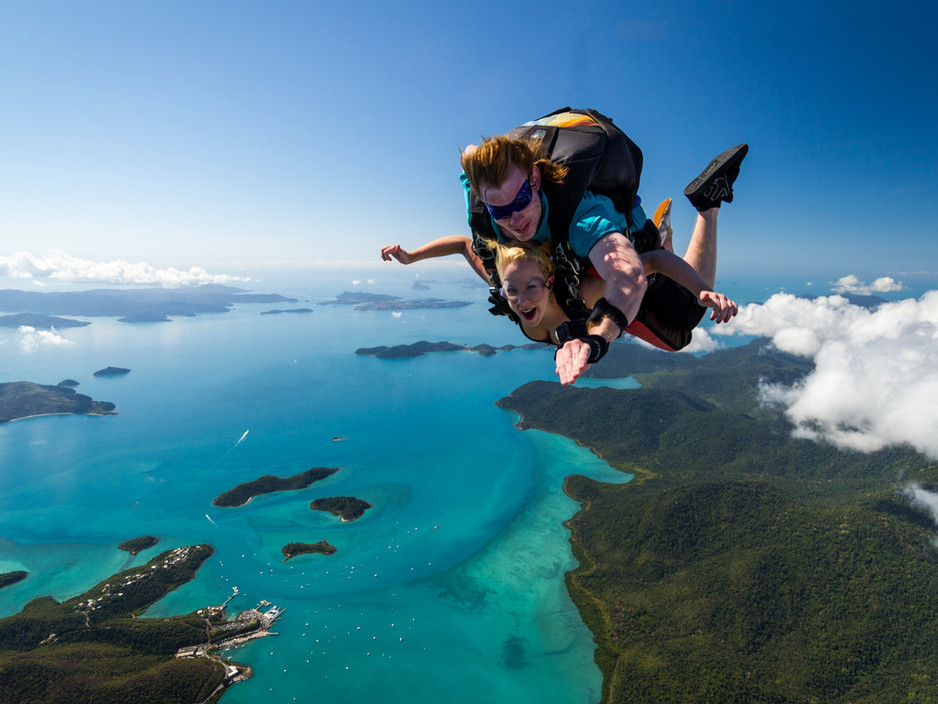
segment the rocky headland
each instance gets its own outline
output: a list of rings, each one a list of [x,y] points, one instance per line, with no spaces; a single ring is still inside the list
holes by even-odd
[[[115,415],[115,404],[108,402],[99,402],[86,395],[76,393],[74,389],[63,386],[43,385],[26,381],[16,382],[0,383],[0,422],[4,422],[36,416],[59,414]]]

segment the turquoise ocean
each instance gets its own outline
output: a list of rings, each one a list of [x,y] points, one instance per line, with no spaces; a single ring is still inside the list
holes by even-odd
[[[112,318],[88,318],[93,325],[59,332],[69,343],[25,352],[18,331],[0,330],[0,380],[55,384],[68,377],[80,381],[79,392],[117,405],[118,416],[47,416],[0,424],[0,571],[27,570],[29,578],[0,592],[0,617],[14,614],[36,596],[69,599],[116,572],[145,562],[160,552],[179,545],[210,543],[216,552],[194,579],[150,608],[148,616],[181,614],[224,601],[238,587],[231,612],[253,607],[262,599],[287,609],[270,636],[223,654],[253,667],[254,678],[227,691],[224,703],[332,700],[393,703],[509,701],[567,704],[592,704],[600,699],[600,673],[593,661],[593,641],[566,592],[563,573],[575,567],[564,522],[579,509],[560,489],[565,476],[575,472],[613,483],[630,479],[567,438],[515,428],[517,417],[493,404],[527,381],[554,377],[550,351],[513,350],[487,356],[459,351],[391,361],[353,354],[358,347],[442,340],[471,345],[524,343],[512,324],[487,314],[483,287],[430,281],[430,291],[413,291],[409,276],[352,286],[350,273],[334,273],[242,285],[298,298],[297,304],[237,304],[230,313],[175,318],[169,323],[126,325]],[[223,509],[211,505],[215,495],[266,474],[289,476],[317,466],[341,468],[335,475],[304,490],[257,497],[244,507]],[[318,305],[346,289],[473,302],[468,308],[357,312],[346,306]],[[308,508],[311,499],[351,494],[374,505],[362,518],[348,523]],[[326,540],[339,549],[333,556],[303,555],[284,563],[279,549],[287,543]],[[146,533],[160,537],[159,545],[133,557],[117,548],[120,542]],[[131,368],[126,376],[97,378],[91,373],[108,365]],[[262,310],[313,307],[313,314],[261,315]],[[766,291],[754,291],[740,300],[764,299]]]

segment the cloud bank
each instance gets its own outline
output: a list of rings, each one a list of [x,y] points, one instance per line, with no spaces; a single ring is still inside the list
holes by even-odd
[[[832,290],[837,293],[850,293],[864,295],[902,291],[906,288],[901,282],[897,282],[891,277],[881,277],[877,279],[871,284],[867,285],[866,283],[861,281],[854,275],[848,275],[841,278],[832,284]]]
[[[907,443],[933,458],[938,458],[938,411],[934,400],[938,397],[938,291],[930,291],[917,300],[911,299],[881,305],[874,311],[853,305],[838,295],[809,300],[788,294],[776,294],[763,304],[747,304],[729,325],[714,329],[714,333],[768,336],[779,350],[814,359],[815,370],[794,386],[766,385],[760,390],[765,401],[784,404],[798,436],[828,440],[840,446],[870,452],[889,445]]]
[[[54,329],[50,330],[38,330],[30,326],[21,326],[17,329],[20,334],[20,345],[22,350],[27,353],[32,353],[42,348],[57,347],[61,347],[74,343],[58,334]]]
[[[61,250],[50,250],[43,258],[27,252],[18,252],[9,256],[0,256],[0,277],[5,277],[36,280],[50,279],[63,282],[82,283],[137,284],[160,285],[167,287],[210,283],[219,284],[247,281],[248,279],[226,275],[212,274],[199,267],[192,267],[187,270],[172,268],[159,269],[143,262],[130,262],[120,259],[100,262],[74,257]]]

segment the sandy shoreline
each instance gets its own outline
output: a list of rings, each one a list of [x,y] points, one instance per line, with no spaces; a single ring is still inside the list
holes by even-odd
[[[7,421],[0,421],[0,423],[5,422],[14,422],[34,418],[61,415],[77,415],[98,416],[105,417],[103,416],[117,415],[117,412],[97,413],[79,413],[62,411],[64,412],[52,412],[19,417],[10,419]]]

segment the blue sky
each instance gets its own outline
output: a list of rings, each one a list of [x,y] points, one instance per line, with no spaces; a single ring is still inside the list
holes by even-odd
[[[398,242],[410,248],[439,235],[467,233],[458,176],[458,148],[564,105],[597,108],[614,118],[646,153],[640,194],[647,203],[674,196],[677,245],[685,244],[694,215],[680,191],[718,151],[745,140],[752,147],[736,188],[737,199],[720,214],[721,274],[792,274],[833,279],[846,275],[938,278],[938,236],[932,204],[938,199],[938,137],[934,128],[938,95],[934,88],[938,10],[933,3],[645,2],[444,3],[310,2],[24,2],[0,2],[0,260],[21,251],[41,256],[53,249],[93,261],[120,259],[162,266],[205,266],[221,272],[234,261],[376,261],[380,245]]]

